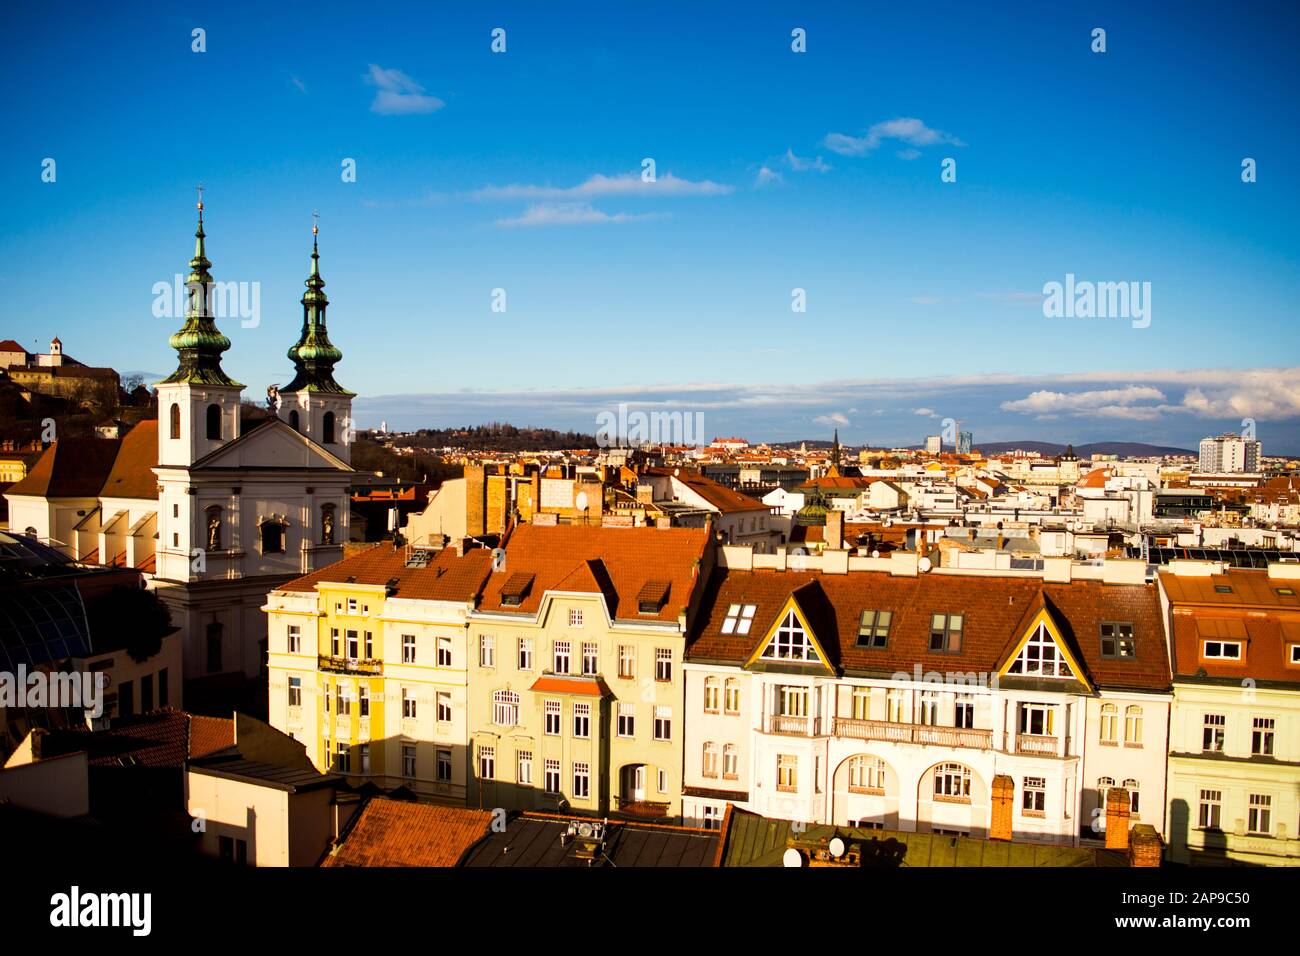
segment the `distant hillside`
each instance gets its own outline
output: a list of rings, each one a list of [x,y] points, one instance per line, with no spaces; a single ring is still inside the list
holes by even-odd
[[[1081,458],[1088,458],[1094,455],[1116,455],[1124,457],[1195,456],[1198,452],[1188,449],[1135,442],[1095,442],[1074,446],[1074,452]],[[986,454],[999,454],[1016,450],[1035,451],[1044,456],[1065,454],[1066,445],[1047,442],[1027,441],[1014,442],[976,443],[977,449]]]

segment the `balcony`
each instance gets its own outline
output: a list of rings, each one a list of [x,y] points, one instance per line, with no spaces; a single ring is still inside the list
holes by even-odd
[[[768,717],[767,733],[788,736],[816,736],[820,731],[820,721],[818,717],[800,716],[772,715]]]
[[[1058,738],[1054,737],[1028,734],[1017,734],[1015,743],[1016,753],[1052,756],[1058,756]]]
[[[992,731],[987,729],[962,728],[848,718],[834,718],[834,735],[842,737],[870,741],[881,741],[977,749],[990,749],[992,745]]]
[[[646,818],[667,818],[671,803],[615,796],[614,799],[617,812],[625,815]]]
[[[383,666],[382,660],[374,659],[363,659],[339,657],[328,655],[318,655],[318,669],[322,671],[342,674],[365,675],[373,676],[382,674]]]

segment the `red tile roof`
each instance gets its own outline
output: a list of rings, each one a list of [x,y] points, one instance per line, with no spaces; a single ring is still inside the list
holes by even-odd
[[[910,673],[917,664],[923,672],[996,672],[1014,648],[1034,611],[1046,605],[1094,685],[1166,690],[1171,683],[1157,596],[1153,587],[1141,585],[1106,585],[1092,580],[1050,585],[1037,578],[942,575],[892,576],[886,572],[837,573],[718,570],[688,640],[686,659],[743,662],[753,653],[789,597],[794,593],[830,663],[848,670],[877,674]],[[964,614],[961,654],[931,653],[928,647],[932,614]],[[1132,622],[1138,655],[1130,659],[1101,658],[1100,625],[1102,621]],[[856,646],[858,628],[863,610],[887,610],[893,613],[886,649],[874,650]],[[721,633],[724,620],[731,604],[756,605],[752,628],[747,635]]]
[[[169,708],[140,717],[116,723],[110,729],[101,731],[77,730],[52,731],[42,743],[43,757],[85,750],[91,766],[119,766],[127,764],[158,768],[183,766],[187,757],[196,757],[234,745],[234,720],[197,716]]]
[[[57,498],[97,498],[111,470],[121,443],[120,439],[66,438],[54,443],[46,449],[25,477],[8,488],[6,494]]]
[[[547,693],[574,694],[597,697],[608,697],[611,692],[600,678],[566,675],[545,675],[538,678],[530,687],[530,691]]]
[[[605,593],[613,618],[673,621],[683,612],[697,583],[696,568],[709,541],[709,532],[702,528],[623,528],[570,525],[542,526],[527,524],[516,527],[507,541],[504,572],[489,575],[479,607],[483,610],[536,614],[545,591],[580,591]],[[651,580],[668,583],[668,596],[657,614],[639,614],[636,597]],[[504,584],[519,572],[534,574],[534,581],[519,606],[502,605],[501,595]]]
[[[381,544],[282,585],[280,591],[312,592],[317,584],[348,584],[385,585],[394,580],[391,596],[399,598],[464,602],[472,601],[490,572],[492,561],[490,550],[480,548],[468,551],[462,556],[457,556],[453,548],[445,548],[437,552],[425,567],[407,567],[408,555],[404,548],[394,548],[390,543]]]
[[[157,478],[151,469],[158,464],[158,448],[157,419],[141,421],[133,427],[121,441],[121,445],[111,470],[100,492],[100,496],[147,499],[157,499]]]
[[[403,802],[376,796],[368,802],[338,848],[322,864],[327,867],[454,867],[467,850],[490,832],[493,814],[489,811]]]
[[[663,474],[670,474],[700,496],[720,513],[728,513],[758,511],[769,512],[770,508],[761,501],[731,489],[693,470],[681,468],[677,469],[656,468],[647,470],[648,473]]]

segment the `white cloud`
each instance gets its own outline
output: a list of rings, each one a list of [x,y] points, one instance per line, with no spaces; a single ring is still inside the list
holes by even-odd
[[[1096,414],[1104,407],[1126,407],[1141,401],[1165,402],[1165,396],[1160,390],[1150,386],[1129,385],[1122,388],[1068,393],[1046,390],[1035,391],[1023,399],[1002,402],[1000,406],[1003,410],[1034,414],[1085,413]]]
[[[824,140],[824,145],[834,152],[849,156],[862,156],[874,151],[886,140],[896,140],[913,147],[921,147],[939,144],[965,145],[960,139],[943,131],[931,128],[917,118],[897,118],[870,126],[865,136],[856,137],[840,133],[829,133]],[[910,155],[901,158],[915,158]]]
[[[835,412],[824,415],[817,416],[812,419],[813,423],[828,427],[847,427],[850,423],[849,419],[842,413]]]
[[[912,414],[924,417],[932,417],[930,418],[938,417],[937,413],[928,407],[912,408]]]
[[[594,208],[589,203],[541,203],[531,205],[518,217],[497,220],[496,225],[506,227],[519,227],[598,224],[604,223],[617,224],[658,218],[662,218],[662,214],[649,213],[632,215],[623,213],[609,214]]]
[[[770,185],[782,182],[783,178],[781,174],[764,165],[759,169],[754,182],[755,188],[761,188]]]
[[[820,155],[810,159],[800,158],[788,147],[785,158],[786,164],[795,172],[813,171],[823,174],[832,168]]]
[[[364,77],[367,83],[379,87],[370,108],[372,112],[384,115],[411,115],[433,113],[445,105],[441,99],[424,94],[424,87],[398,69],[385,69],[375,64],[370,64],[368,74]]]
[[[724,195],[732,192],[735,187],[707,180],[691,181],[668,173],[650,182],[644,181],[638,171],[612,176],[597,173],[575,187],[557,187],[528,184],[514,184],[485,187],[471,194],[473,198],[483,200],[544,199],[572,200],[598,198],[608,196],[663,196],[667,197]]]

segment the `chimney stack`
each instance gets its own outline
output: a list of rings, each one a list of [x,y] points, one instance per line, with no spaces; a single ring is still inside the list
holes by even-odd
[[[1163,845],[1161,837],[1152,824],[1137,824],[1132,828],[1131,839],[1130,861],[1132,867],[1157,867],[1161,866]]]
[[[839,550],[843,549],[844,527],[844,512],[833,509],[826,514],[825,539],[825,546],[831,550]]]
[[[1130,800],[1128,790],[1122,787],[1110,787],[1107,791],[1105,812],[1106,826],[1105,845],[1107,849],[1118,849],[1125,850],[1129,848],[1129,838]]]
[[[992,796],[990,822],[988,837],[991,840],[1011,840],[1013,833],[1013,813],[1015,794],[1015,785],[1012,776],[1003,774],[995,776],[992,783]]]

